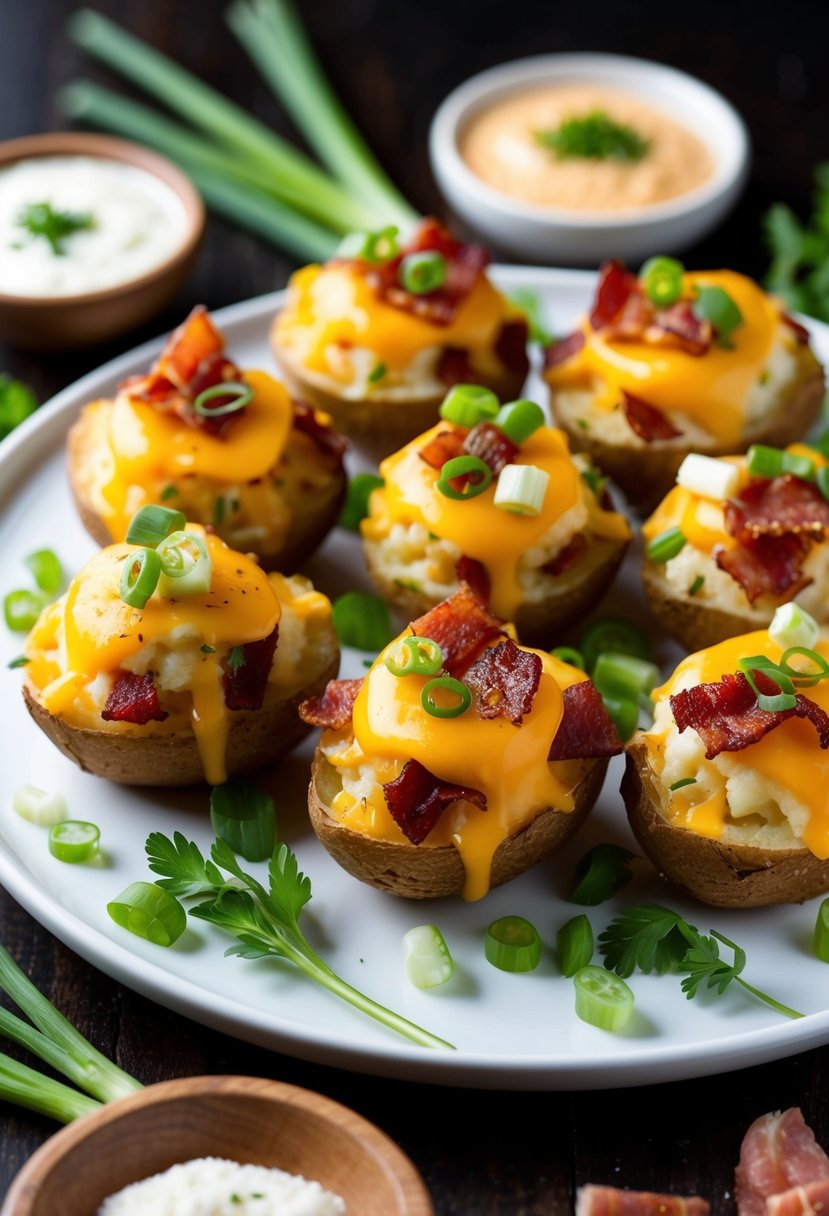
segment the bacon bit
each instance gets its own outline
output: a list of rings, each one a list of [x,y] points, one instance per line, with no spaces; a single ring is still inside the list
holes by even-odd
[[[696,731],[706,747],[706,759],[711,760],[724,751],[731,752],[740,750],[755,743],[791,717],[807,718],[815,727],[821,749],[829,749],[829,715],[818,705],[801,694],[796,694],[796,707],[788,710],[770,711],[761,709],[745,675],[728,673],[718,682],[702,684],[670,696],[670,705],[680,734],[689,728]],[[778,691],[771,680],[756,671],[754,677],[760,691],[767,695],[773,695]]]
[[[265,639],[245,644],[242,648],[245,661],[233,670],[227,664],[227,659],[223,660],[223,673],[221,679],[226,707],[230,710],[259,710],[262,706],[278,638],[278,625]]]
[[[710,1209],[708,1202],[697,1196],[686,1197],[588,1184],[577,1189],[575,1216],[708,1216]]]
[[[682,299],[668,308],[655,311],[651,325],[646,328],[645,339],[659,345],[675,345],[691,356],[703,356],[710,348],[714,331],[709,321],[698,318],[693,310],[692,301]]]
[[[648,329],[654,325],[654,309],[637,284],[635,288],[628,297],[615,319],[603,328],[603,336],[611,340],[634,341],[647,340]]]
[[[169,380],[182,392],[187,392],[205,362],[221,355],[224,349],[224,339],[212,322],[204,305],[197,305],[168,338],[153,371]]]
[[[627,271],[621,262],[614,260],[603,263],[600,269],[595,299],[589,317],[591,326],[595,331],[610,325],[624,306],[631,294],[638,289],[638,281],[635,275]]]
[[[476,373],[472,367],[468,350],[458,347],[445,347],[440,357],[436,370],[437,378],[449,388],[459,384],[475,382],[477,377]]]
[[[477,790],[443,783],[416,760],[408,760],[396,779],[383,785],[384,796],[390,813],[397,824],[412,844],[418,845],[428,836],[435,826],[443,812],[450,804],[461,799],[471,802],[484,811],[488,808],[485,794]]]
[[[548,753],[548,760],[553,761],[583,759],[596,759],[615,756],[623,752],[623,744],[605,706],[601,695],[590,680],[583,680],[563,690],[564,709],[562,718]]]
[[[628,423],[637,436],[647,443],[657,440],[667,440],[678,436],[683,433],[674,427],[662,411],[623,390],[622,395],[622,406]]]
[[[561,365],[582,350],[586,341],[584,331],[577,330],[572,333],[548,346],[544,353],[544,368],[549,369]]]
[[[542,571],[554,577],[562,574],[575,565],[585,553],[588,547],[588,542],[583,533],[576,533],[558,554],[543,566],[541,567]]]
[[[169,715],[161,708],[152,672],[140,675],[119,669],[101,716],[106,721],[126,722],[142,726],[151,721],[164,721]]]
[[[801,1210],[791,1192],[793,1188],[810,1190],[813,1185],[822,1189],[829,1180],[829,1158],[816,1141],[799,1108],[794,1107],[782,1112],[772,1112],[762,1116],[752,1123],[744,1136],[735,1177],[738,1216],[774,1216],[775,1211],[781,1216],[793,1216]],[[780,1197],[780,1208],[772,1206],[774,1197]],[[807,1213],[813,1207],[811,1203],[801,1209]],[[819,1196],[825,1204],[825,1195]]]
[[[352,721],[353,707],[364,681],[364,677],[354,679],[345,679],[329,681],[322,695],[305,700],[299,705],[299,714],[302,720],[309,725],[338,730],[348,725]]]
[[[481,604],[468,584],[462,582],[458,591],[412,623],[410,627],[414,635],[431,639],[441,646],[444,657],[444,666],[448,673],[456,677],[460,676],[474,660],[484,645],[501,635],[503,622],[492,614]]]
[[[489,575],[484,565],[479,561],[464,555],[458,559],[455,566],[456,574],[459,583],[466,583],[477,600],[484,606],[488,604],[490,596],[490,582]]]
[[[724,509],[726,530],[741,543],[760,536],[780,536],[784,534],[808,534],[821,541],[829,527],[829,504],[815,484],[789,474],[784,474],[772,479],[757,479],[749,483],[736,498],[727,500]]]
[[[447,461],[463,454],[466,432],[459,430],[440,431],[422,447],[418,451],[418,455],[432,468],[440,470]]]
[[[320,450],[341,464],[348,443],[333,427],[326,417],[303,401],[293,400],[293,427],[308,436],[316,443]]]
[[[520,648],[510,639],[506,639],[495,646],[485,649],[477,660],[466,672],[463,680],[476,694],[476,707],[481,719],[492,719],[502,715],[514,725],[520,725],[524,715],[530,712],[538,687],[543,667],[541,657],[537,654]]]
[[[777,1195],[771,1196],[766,1200],[765,1209],[767,1216],[819,1216],[829,1208],[829,1179],[822,1179],[803,1186],[798,1186]]]
[[[528,325],[526,320],[522,318],[509,321],[504,323],[496,341],[494,349],[496,355],[506,370],[516,376],[526,377],[529,371],[529,359],[527,351],[528,335]]]
[[[810,339],[810,335],[808,329],[800,323],[794,319],[791,315],[784,311],[780,315],[780,320],[784,324],[793,332],[798,343],[802,345],[809,345]]]
[[[768,593],[778,597],[787,594],[792,598],[811,582],[811,578],[802,574],[802,564],[811,547],[811,541],[808,537],[792,533],[787,533],[781,536],[761,536],[730,549],[719,547],[714,549],[713,556],[718,567],[731,576],[743,589],[750,604],[754,604],[761,594]]]
[[[490,422],[480,422],[469,431],[464,442],[463,451],[485,461],[495,478],[507,464],[513,463],[519,449],[506,435]]]

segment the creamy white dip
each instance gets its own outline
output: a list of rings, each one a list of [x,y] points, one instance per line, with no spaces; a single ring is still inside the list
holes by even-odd
[[[143,170],[116,160],[81,156],[58,156],[27,159],[0,170],[0,294],[27,296],[68,296],[112,287],[140,277],[158,266],[180,245],[186,229],[185,209],[175,192],[160,179]],[[91,216],[91,226],[68,235],[60,243],[64,254],[58,256],[44,237],[32,235],[17,222],[30,205],[48,203],[54,211]]]

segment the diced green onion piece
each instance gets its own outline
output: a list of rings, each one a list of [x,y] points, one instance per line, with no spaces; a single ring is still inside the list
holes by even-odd
[[[570,902],[588,906],[595,906],[609,899],[632,879],[630,863],[636,855],[625,847],[611,842],[605,842],[592,847],[578,862],[574,873],[575,885],[569,897]]]
[[[646,550],[646,554],[649,560],[656,564],[664,564],[679,554],[686,544],[686,538],[679,527],[672,527],[650,541]]]
[[[592,927],[586,914],[581,914],[566,922],[557,932],[557,951],[560,970],[565,977],[571,977],[590,963],[593,957],[595,945]]]
[[[790,647],[800,647],[813,648],[819,637],[820,629],[816,619],[794,602],[789,602],[776,609],[768,630],[771,639],[784,650]]]
[[[380,361],[375,364],[368,376],[368,382],[371,384],[379,383],[388,373],[388,367],[384,362]]]
[[[733,331],[743,324],[744,320],[743,314],[733,299],[722,287],[698,285],[696,289],[697,295],[692,307],[695,316],[710,323],[714,328],[719,346],[727,348],[731,347],[730,336]]]
[[[703,586],[705,582],[705,575],[697,575],[688,588],[688,595],[692,597],[696,596]]]
[[[359,524],[369,514],[369,502],[370,496],[374,490],[382,488],[384,484],[383,479],[376,474],[366,473],[358,473],[349,481],[345,503],[338,521],[340,526],[352,531],[359,531]]]
[[[608,617],[597,619],[589,624],[582,633],[579,646],[584,657],[586,670],[591,673],[599,656],[603,652],[631,655],[643,659],[649,659],[651,652],[650,642],[646,633],[633,623],[621,618]]]
[[[202,537],[195,533],[187,531],[177,531],[164,538],[158,546],[157,551],[161,566],[158,590],[161,596],[172,598],[209,593],[212,582],[212,561],[206,544]]]
[[[816,470],[816,483],[821,493],[825,499],[829,500],[829,466],[824,466]]]
[[[816,919],[813,941],[813,950],[817,958],[824,962],[829,963],[829,899],[824,899],[819,907]]]
[[[525,918],[515,915],[509,915],[500,918],[490,924],[487,930],[485,940],[485,956],[492,965],[504,971],[515,973],[532,971],[537,967],[541,956],[541,941],[535,926]]]
[[[521,399],[503,404],[494,419],[494,425],[515,444],[519,446],[536,431],[545,425],[546,420],[544,412],[540,406],[531,400]]]
[[[603,695],[604,706],[615,726],[620,738],[625,742],[630,739],[637,727],[639,718],[639,707],[636,701],[612,697],[608,695]]]
[[[508,512],[525,516],[540,516],[549,481],[549,474],[546,470],[530,465],[509,464],[504,467],[499,474],[494,497],[494,505]]]
[[[494,419],[499,412],[500,404],[497,395],[491,390],[483,386],[471,384],[458,384],[451,389],[440,406],[439,413],[442,418],[459,426],[471,428],[483,421]]]
[[[166,537],[171,533],[183,529],[186,525],[186,516],[180,511],[158,505],[147,505],[139,510],[131,521],[125,539],[127,543],[155,548]]]
[[[747,466],[750,476],[772,479],[781,475],[783,470],[783,449],[757,444],[750,447],[747,454]]]
[[[377,652],[389,643],[393,636],[389,606],[378,597],[358,592],[347,592],[335,600],[332,605],[333,622],[340,644],[360,650]]]
[[[439,289],[446,280],[447,266],[445,257],[437,251],[427,250],[406,255],[401,262],[398,273],[399,282],[406,291],[417,295],[430,293]]]
[[[814,462],[811,458],[791,452],[783,451],[782,472],[809,481],[814,480],[816,475],[816,467]]]
[[[160,496],[163,503],[179,495],[179,490],[177,486],[173,484],[168,484],[162,491]]]
[[[8,662],[7,667],[9,669],[17,669],[28,665],[31,661],[29,657],[25,655],[19,655]]]
[[[155,549],[143,547],[128,555],[123,564],[119,587],[120,598],[131,607],[143,609],[158,585],[161,574],[161,560],[158,553]]]
[[[419,925],[407,931],[403,938],[407,975],[412,984],[420,989],[430,989],[446,983],[454,973],[454,963],[444,937],[435,925]]]
[[[491,469],[481,458],[471,455],[466,455],[453,458],[445,462],[441,468],[440,475],[434,486],[442,495],[453,500],[462,500],[474,498],[485,491],[492,482],[493,475]],[[467,477],[463,490],[456,489],[450,482],[456,477]]]
[[[586,669],[584,657],[580,650],[569,646],[562,646],[554,648],[550,652],[551,656],[583,671]]]
[[[593,495],[597,500],[602,498],[606,485],[606,480],[597,469],[591,466],[581,470],[580,475],[581,479],[589,488]]]
[[[641,267],[639,277],[647,297],[657,308],[667,307],[679,300],[682,294],[684,267],[682,263],[670,257],[658,256],[650,259]]]
[[[779,670],[800,686],[811,687],[829,677],[829,661],[817,651],[811,648],[803,646],[790,646],[784,651],[779,663]],[[807,669],[801,662],[796,667],[790,660],[795,656],[805,659],[811,668]]]
[[[65,863],[76,864],[88,861],[97,854],[100,840],[100,831],[96,824],[86,821],[66,819],[54,824],[49,831],[48,843],[50,853],[57,859]]]
[[[591,964],[578,971],[573,978],[575,991],[575,1012],[580,1019],[598,1028],[614,1032],[624,1029],[630,1021],[634,1010],[634,997],[630,988],[622,979],[603,967]]]
[[[34,578],[39,590],[50,597],[56,597],[62,589],[64,582],[64,573],[60,562],[54,551],[43,549],[35,552],[26,557],[25,563]]]
[[[195,413],[206,418],[223,416],[240,411],[252,401],[254,395],[253,390],[248,384],[232,381],[223,381],[207,388],[198,394],[193,403]],[[209,402],[223,398],[231,398],[222,404],[214,407],[210,406]]]
[[[50,827],[68,818],[68,810],[65,798],[59,793],[51,793],[28,784],[17,789],[12,798],[12,807],[21,817],[42,827]]]
[[[114,922],[135,935],[156,945],[170,946],[179,938],[186,928],[186,912],[177,899],[165,890],[151,883],[140,881],[131,884],[114,900],[107,903],[107,911]]]
[[[616,698],[637,700],[640,695],[649,695],[661,677],[660,669],[653,663],[633,656],[604,651],[597,659],[592,674],[593,681],[600,692],[605,693]]]
[[[423,688],[421,694],[421,706],[432,717],[447,719],[462,716],[470,707],[472,700],[471,690],[459,680],[449,676],[443,676],[430,680]],[[435,698],[438,693],[443,694],[443,703],[439,703]],[[451,698],[457,698],[448,704],[444,703],[447,694]]]
[[[552,343],[553,337],[548,328],[544,317],[542,303],[537,293],[528,288],[517,288],[507,293],[507,298],[514,307],[521,312],[527,321],[530,341],[546,347]]]
[[[4,616],[7,627],[14,632],[27,633],[33,628],[47,602],[42,593],[20,589],[9,592],[4,599]]]
[[[756,697],[759,708],[768,712],[776,712],[795,708],[797,704],[793,683],[789,677],[772,664],[763,656],[753,656],[738,660],[738,668],[744,675]],[[755,675],[759,671],[779,689],[778,693],[773,695],[762,693],[758,687]]]
[[[683,460],[676,474],[676,484],[702,497],[719,502],[732,496],[739,489],[741,470],[737,464],[728,460],[690,452]]]
[[[264,791],[240,778],[234,778],[212,789],[210,800],[210,816],[213,829],[217,836],[228,844],[233,851],[251,862],[263,861],[271,857],[275,847],[276,823],[273,801]]]
[[[346,234],[335,251],[334,258],[348,260],[360,260],[376,264],[382,264],[398,256],[400,250],[397,227],[391,226],[374,232],[354,232]]]
[[[411,675],[434,676],[440,672],[443,666],[444,658],[441,647],[431,639],[418,636],[409,636],[401,639],[399,645],[387,655],[384,661],[387,668],[394,676],[403,677]]]
[[[685,777],[677,780],[668,787],[670,792],[675,792],[690,785],[697,784],[698,780],[696,777]]]

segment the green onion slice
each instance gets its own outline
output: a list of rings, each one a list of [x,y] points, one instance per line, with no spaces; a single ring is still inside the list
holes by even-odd
[[[391,226],[373,232],[353,232],[346,235],[341,241],[334,254],[335,258],[349,260],[360,260],[376,264],[381,264],[389,261],[398,256],[400,252],[397,227]]]
[[[211,823],[217,836],[228,844],[233,851],[252,863],[270,858],[274,850],[276,837],[276,821],[273,801],[264,791],[240,778],[235,778],[211,789],[210,812]]]
[[[747,468],[750,476],[772,479],[781,475],[783,470],[783,449],[758,444],[750,446],[747,453]]]
[[[492,482],[493,476],[491,469],[481,458],[471,455],[465,455],[450,459],[443,464],[439,478],[435,484],[436,489],[446,497],[455,500],[471,499],[484,492]],[[459,490],[452,486],[451,480],[458,477],[467,477],[463,490]]]
[[[432,716],[438,718],[449,719],[462,716],[470,707],[472,700],[471,690],[459,680],[449,676],[443,676],[430,680],[423,688],[421,694],[421,704],[424,710]],[[435,696],[442,693],[442,703],[438,703]],[[451,703],[445,704],[445,698],[448,694]],[[450,698],[457,698],[454,702]]]
[[[630,739],[636,730],[639,719],[639,707],[638,702],[630,699],[613,697],[607,694],[603,694],[603,703],[622,741],[626,742]]]
[[[92,822],[66,819],[54,824],[50,829],[48,839],[49,852],[58,860],[72,864],[83,863],[93,858],[98,852],[100,837],[100,829]]]
[[[402,259],[398,273],[399,282],[404,289],[412,294],[427,294],[437,290],[445,283],[447,272],[447,263],[445,257],[437,251],[426,250],[407,255]]]
[[[439,410],[440,417],[456,425],[471,428],[483,421],[495,419],[499,411],[499,399],[493,391],[482,386],[470,384],[458,384],[451,389],[444,399]]]
[[[578,971],[573,977],[575,992],[575,1012],[580,1019],[598,1028],[610,1031],[620,1031],[630,1023],[634,1008],[634,997],[630,988],[622,979],[603,967],[591,964]]]
[[[570,646],[560,646],[552,649],[550,653],[553,657],[561,661],[584,671],[586,670],[585,660],[583,655],[580,650]]]
[[[670,257],[659,256],[649,259],[642,267],[639,274],[646,296],[657,308],[667,307],[679,300],[682,294],[684,267],[682,263]]]
[[[25,589],[10,591],[4,598],[4,616],[7,627],[14,632],[27,633],[33,628],[48,600],[39,592],[35,592]]]
[[[540,406],[531,400],[521,399],[503,404],[494,419],[494,425],[518,447],[536,431],[545,425],[546,420],[544,412]]]
[[[500,918],[491,923],[486,931],[485,944],[485,956],[492,965],[504,971],[515,973],[532,971],[537,967],[541,956],[541,940],[535,927],[529,920],[517,915],[509,915]]]
[[[403,938],[407,976],[418,989],[430,989],[446,983],[454,973],[454,962],[445,940],[439,929],[434,924],[417,926],[407,931]]]
[[[732,332],[744,323],[744,317],[734,300],[722,287],[698,285],[696,289],[696,298],[692,306],[695,316],[710,323],[715,330],[718,344],[725,348],[732,348],[730,337]]]
[[[156,550],[161,566],[158,588],[160,595],[172,598],[209,593],[212,581],[212,561],[206,543],[202,537],[195,533],[187,531],[176,531],[163,539]]]
[[[358,592],[348,592],[334,600],[332,607],[333,624],[341,645],[375,653],[381,650],[392,640],[393,634],[391,619],[388,605],[379,597]]]
[[[819,907],[816,919],[813,941],[813,950],[817,958],[824,962],[829,962],[829,898],[823,900]]]
[[[646,549],[647,558],[655,564],[664,564],[679,554],[686,544],[686,538],[679,527],[672,527],[651,540]]]
[[[560,970],[565,977],[571,977],[591,962],[595,947],[594,934],[588,917],[583,913],[566,922],[557,932],[557,951]]]
[[[135,935],[156,945],[170,946],[179,938],[186,928],[186,912],[177,899],[166,891],[151,883],[139,881],[131,884],[114,900],[107,903],[107,911],[114,922]]]
[[[25,563],[35,580],[38,589],[46,595],[53,597],[58,595],[62,589],[64,582],[64,573],[60,562],[54,551],[43,549],[35,552],[26,557]]]
[[[438,643],[426,637],[408,636],[401,639],[399,644],[384,660],[386,668],[395,676],[402,677],[411,675],[428,676],[435,676],[442,670],[444,659],[443,652]]]
[[[626,848],[611,842],[604,842],[590,849],[579,861],[574,872],[575,885],[569,897],[570,902],[586,906],[595,906],[609,899],[632,879],[630,864],[636,855]]]
[[[154,549],[143,547],[128,555],[123,564],[119,587],[120,598],[131,607],[143,609],[158,585],[161,573],[162,565],[158,552]]]
[[[68,810],[65,798],[60,793],[51,793],[28,784],[17,789],[12,798],[12,807],[21,817],[42,827],[51,827],[68,818]]]
[[[738,668],[744,675],[756,697],[759,708],[769,712],[775,712],[794,709],[797,703],[793,683],[789,676],[763,656],[752,656],[754,657],[739,659]],[[778,688],[778,693],[770,695],[762,693],[757,685],[755,673],[760,672]]]
[[[600,692],[617,698],[637,700],[642,695],[648,696],[661,678],[660,669],[653,663],[634,656],[604,651],[596,660],[592,674],[593,681]]]
[[[649,659],[651,652],[650,640],[645,632],[636,625],[622,618],[607,617],[596,619],[587,626],[581,635],[579,647],[584,657],[586,670],[591,673],[600,654],[606,652],[631,655],[643,659]]]
[[[370,473],[358,473],[349,481],[345,503],[338,521],[340,526],[354,532],[358,532],[360,523],[369,513],[369,500],[373,490],[383,488],[384,482],[380,476]]]
[[[677,780],[668,787],[670,792],[675,792],[685,787],[698,783],[698,779],[695,777],[686,777]]]
[[[816,470],[816,483],[821,493],[825,499],[829,500],[829,466],[824,466]]]
[[[127,543],[155,548],[166,537],[171,533],[183,529],[186,525],[186,516],[180,511],[158,505],[147,505],[139,510],[131,520],[125,539]]]
[[[493,500],[495,506],[514,514],[537,517],[541,512],[549,481],[549,473],[545,470],[532,465],[507,464],[500,472]]]
[[[782,470],[784,474],[789,474],[804,480],[814,481],[816,476],[816,467],[814,462],[811,458],[790,452],[783,451]]]
[[[253,390],[249,385],[234,381],[223,381],[204,390],[197,395],[193,403],[193,407],[196,414],[207,418],[225,416],[240,411],[252,401],[254,395]],[[228,397],[230,400],[212,408],[209,403],[214,400]]]
[[[780,646],[781,650],[794,646],[814,647],[819,637],[820,629],[817,620],[795,602],[789,602],[776,609],[768,630],[772,640]]]

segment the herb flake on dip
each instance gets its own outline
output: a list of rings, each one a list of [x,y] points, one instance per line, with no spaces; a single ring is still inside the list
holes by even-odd
[[[698,188],[713,176],[715,165],[711,152],[697,136],[662,110],[629,93],[590,86],[551,85],[510,94],[484,108],[470,120],[459,141],[460,152],[470,169],[485,183],[504,194],[536,206],[584,212],[628,212],[664,203]],[[636,155],[621,155],[612,148],[636,148]],[[625,134],[616,141],[607,137],[615,128]]]

